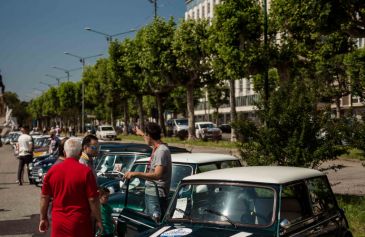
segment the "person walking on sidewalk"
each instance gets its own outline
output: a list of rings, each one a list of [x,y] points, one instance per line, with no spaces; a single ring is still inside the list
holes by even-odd
[[[28,166],[27,167],[27,171],[29,168],[29,163],[32,161],[33,157],[33,140],[31,136],[29,134],[29,127],[25,126],[24,125],[21,129],[22,134],[19,136],[17,146],[16,148],[18,152],[19,166],[18,165],[17,180],[18,184],[21,185],[23,184],[22,177],[24,170],[24,165]],[[29,174],[28,177],[29,179]]]

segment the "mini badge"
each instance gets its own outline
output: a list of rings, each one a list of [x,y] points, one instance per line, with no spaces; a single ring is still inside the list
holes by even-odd
[[[178,237],[187,235],[191,233],[192,231],[192,229],[186,228],[177,228],[179,229],[174,229],[166,232],[161,235],[161,237]]]

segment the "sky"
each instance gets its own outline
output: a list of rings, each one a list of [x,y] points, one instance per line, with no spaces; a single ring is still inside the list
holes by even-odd
[[[67,81],[65,72],[52,68],[55,66],[69,70],[78,68],[82,66],[77,58],[63,54],[66,52],[83,57],[87,57],[102,54],[108,57],[106,36],[87,31],[83,28],[87,27],[112,35],[127,31],[131,29],[137,29],[152,21],[154,13],[153,4],[148,0],[0,0],[0,68],[5,86],[5,90],[17,93],[20,100],[27,101],[37,96],[48,89],[47,84],[57,85],[57,80],[46,75],[46,74],[60,78],[64,77],[60,81]],[[176,21],[184,17],[185,7],[185,0],[158,0],[158,7],[157,14],[165,18],[174,17]],[[79,81],[81,77],[81,69],[70,72],[70,81]],[[115,37],[121,41],[125,37],[133,37],[135,32]],[[92,65],[96,62],[97,58],[86,59],[86,65]]]

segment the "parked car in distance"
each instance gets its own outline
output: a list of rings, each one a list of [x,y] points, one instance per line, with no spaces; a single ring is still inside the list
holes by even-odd
[[[218,127],[221,129],[222,133],[231,133],[231,125],[227,124],[222,124]]]
[[[98,139],[105,140],[115,140],[116,138],[116,132],[112,126],[108,125],[99,125],[96,132],[96,136]]]
[[[212,237],[229,236],[330,236],[352,237],[344,212],[339,207],[328,180],[325,174],[316,170],[301,168],[272,166],[268,167],[262,166],[260,167],[244,167],[212,171],[187,177],[182,180],[170,204],[162,223],[158,228],[146,232],[139,236],[208,236]],[[153,226],[146,220],[141,219],[135,228],[144,225]]]
[[[217,128],[216,125],[211,122],[197,122],[196,121],[195,126],[196,137],[205,141],[209,139],[217,140],[221,140],[222,138],[222,133],[221,129]]]
[[[122,191],[110,195],[108,203],[113,209],[113,213],[112,215],[114,218],[118,217],[118,222],[117,226],[118,232],[118,236],[135,236],[135,234],[157,226],[156,223],[153,225],[146,224],[149,228],[143,228],[135,223],[145,220],[155,222],[144,214],[145,201],[145,180],[137,178],[133,179],[120,190]],[[169,199],[172,197],[180,181],[185,177],[198,173],[207,172],[207,171],[241,166],[239,159],[231,155],[208,153],[183,153],[179,154],[172,154],[172,173]],[[149,158],[144,158],[135,162],[135,163],[131,170],[133,171],[146,172],[149,162]],[[127,204],[126,208],[123,207]]]
[[[179,136],[180,135],[184,135],[184,133],[187,133],[188,129],[188,119],[186,118],[182,118],[178,119],[171,119],[166,122],[169,135]]]

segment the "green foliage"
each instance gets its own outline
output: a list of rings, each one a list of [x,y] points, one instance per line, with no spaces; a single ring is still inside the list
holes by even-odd
[[[266,126],[255,127],[251,122],[239,123],[235,125],[242,143],[240,147],[242,158],[250,165],[270,165],[274,164],[287,166],[316,167],[323,161],[334,159],[338,156],[346,152],[347,147],[339,146],[339,140],[338,133],[341,123],[335,120],[330,120],[330,114],[325,111],[318,111],[316,108],[316,99],[312,90],[306,86],[306,82],[301,79],[296,79],[295,81],[284,84],[273,93],[269,102],[269,110],[258,112],[259,116],[266,122]]]
[[[345,56],[344,62],[346,66],[346,69],[348,77],[350,78],[352,91],[351,92],[352,94],[356,96],[361,96],[359,97],[364,98],[365,84],[365,48],[363,48],[354,51]]]
[[[353,235],[353,236],[360,237],[364,237],[365,235],[365,197],[363,196],[347,195],[337,194],[336,197],[338,204],[340,208],[344,209],[345,213],[346,216],[349,223],[350,229]]]

